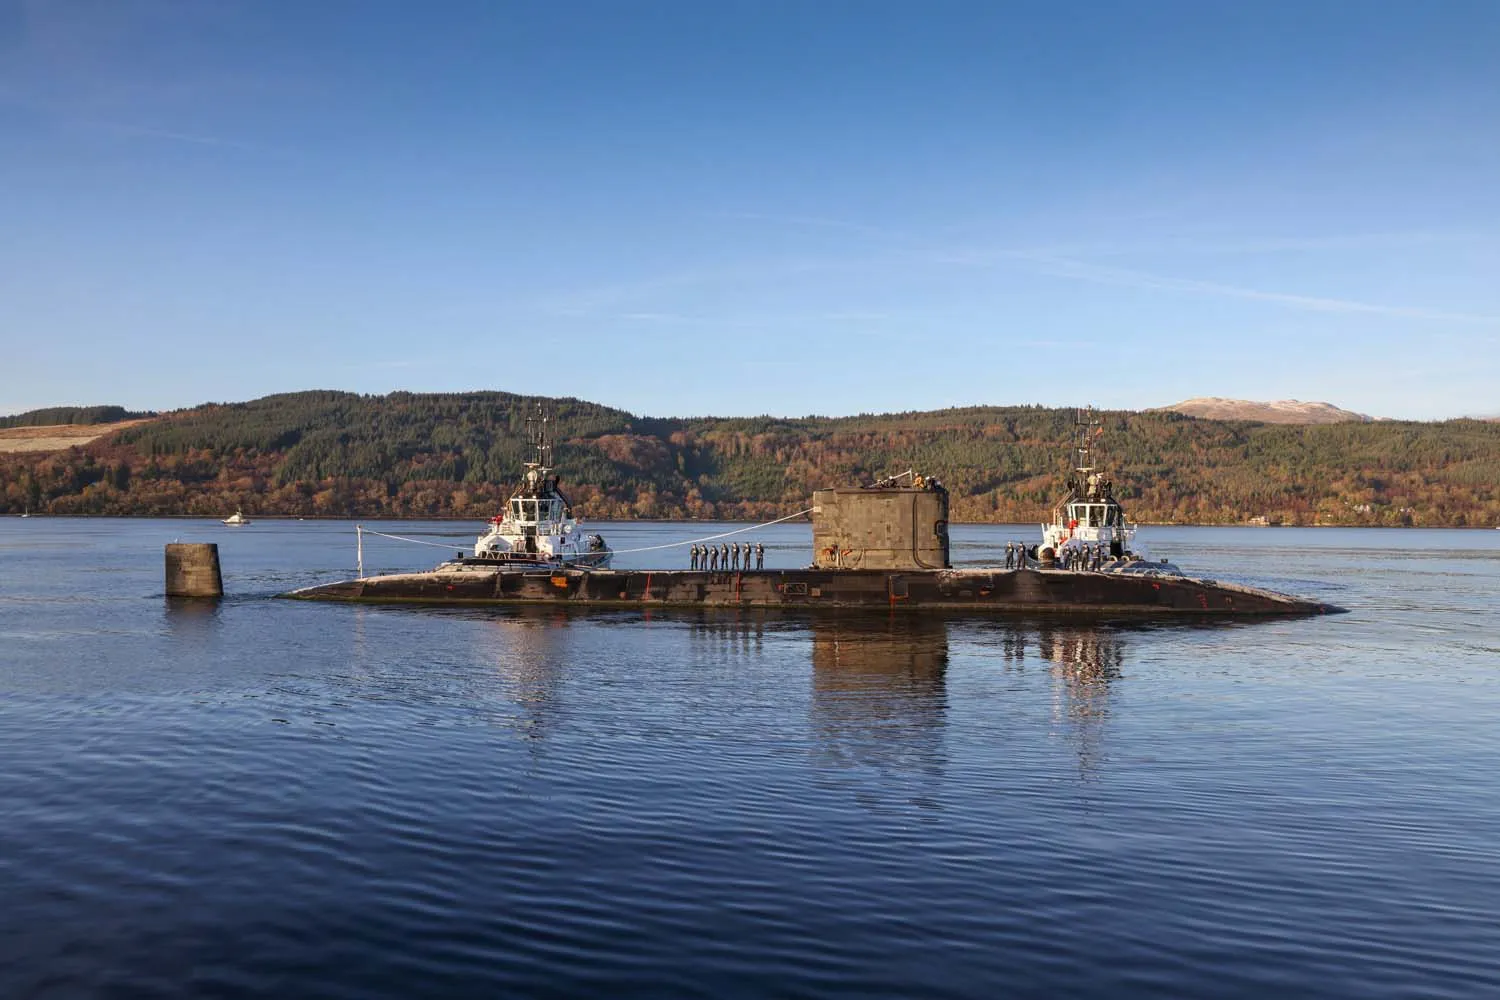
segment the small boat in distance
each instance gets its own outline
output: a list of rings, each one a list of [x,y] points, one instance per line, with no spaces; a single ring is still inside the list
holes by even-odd
[[[242,511],[237,510],[236,513],[227,518],[222,521],[223,524],[231,526],[249,526],[252,522],[243,515]]]
[[[613,554],[600,534],[584,532],[573,515],[571,505],[559,490],[559,480],[551,467],[552,447],[548,434],[549,417],[539,409],[537,416],[527,420],[537,460],[525,463],[522,482],[509,499],[504,512],[491,518],[487,529],[476,541],[472,559],[462,559],[464,563],[500,564],[502,569],[578,568],[597,569],[608,568]]]

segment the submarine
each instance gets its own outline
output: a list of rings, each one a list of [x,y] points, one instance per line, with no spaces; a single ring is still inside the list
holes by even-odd
[[[605,608],[881,609],[896,613],[935,612],[1034,616],[1138,618],[1310,616],[1343,612],[1337,605],[1259,588],[1187,575],[1170,563],[1146,559],[1109,481],[1093,467],[1090,446],[1098,425],[1079,416],[1073,475],[1038,544],[1008,546],[1005,566],[955,569],[950,560],[949,493],[938,480],[909,471],[865,486],[817,490],[812,499],[813,562],[805,569],[754,569],[728,565],[688,569],[615,569],[567,561],[515,563],[477,546],[472,556],[459,555],[429,571],[363,577],[299,589],[279,596],[297,600],[431,605],[558,605]]]

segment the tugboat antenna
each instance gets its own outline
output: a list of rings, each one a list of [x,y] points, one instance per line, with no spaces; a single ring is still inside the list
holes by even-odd
[[[549,434],[549,417],[541,402],[537,402],[535,416],[527,416],[526,426],[536,452],[536,465],[542,468],[550,469],[552,465],[552,446]]]
[[[1076,440],[1075,471],[1085,474],[1092,471],[1091,458],[1091,440],[1096,429],[1102,429],[1102,421],[1092,418],[1091,406],[1075,410],[1075,428]]]

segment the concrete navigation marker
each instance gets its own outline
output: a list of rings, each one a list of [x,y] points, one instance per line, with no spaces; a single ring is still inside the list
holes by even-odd
[[[217,543],[168,543],[165,550],[165,588],[167,597],[218,598],[224,595]]]

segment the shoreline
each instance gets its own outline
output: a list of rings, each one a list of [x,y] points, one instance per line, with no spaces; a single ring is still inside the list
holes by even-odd
[[[1134,523],[1141,528],[1251,528],[1272,530],[1285,529],[1350,529],[1407,531],[1412,530],[1477,531],[1500,530],[1500,525],[1379,525],[1357,524],[1281,524],[1269,525],[1244,522],[1224,523],[1138,521]],[[409,516],[385,514],[361,515],[313,515],[247,514],[252,526],[257,522],[344,522],[377,521],[448,523],[472,523],[484,521],[484,517],[443,515]],[[211,514],[79,514],[34,512],[24,517],[29,520],[48,519],[85,520],[159,520],[206,521],[223,525],[221,517]],[[601,519],[582,519],[590,524],[756,524],[760,522],[745,519],[661,518]],[[1041,521],[953,521],[948,522],[953,527],[1007,527],[1040,525]],[[0,520],[23,519],[22,513],[0,513]]]

